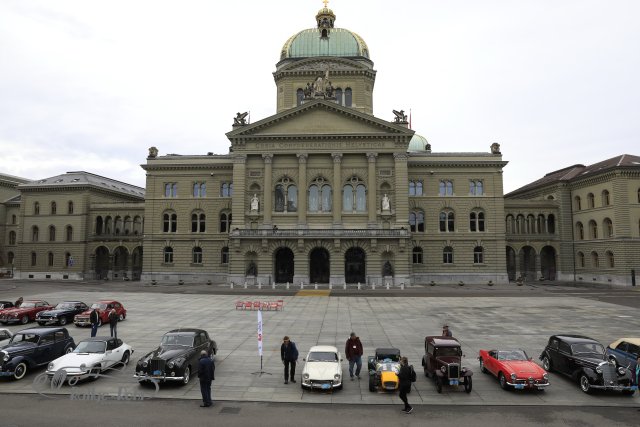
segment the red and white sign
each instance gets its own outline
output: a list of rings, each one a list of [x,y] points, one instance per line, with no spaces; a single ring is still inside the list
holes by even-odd
[[[259,356],[263,356],[263,327],[262,314],[262,310],[258,310],[258,348]]]

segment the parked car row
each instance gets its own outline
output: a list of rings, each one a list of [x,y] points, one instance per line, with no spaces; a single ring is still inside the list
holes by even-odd
[[[19,323],[23,325],[35,320],[40,326],[51,325],[58,325],[63,326],[72,322],[77,326],[90,326],[89,316],[93,309],[97,310],[99,317],[99,326],[104,323],[108,323],[109,312],[114,308],[120,321],[125,320],[127,312],[123,305],[119,302],[114,300],[100,300],[90,306],[80,301],[65,301],[53,306],[43,300],[33,299],[23,301],[18,307],[14,307],[13,303],[6,301],[0,301],[0,323],[5,324]]]

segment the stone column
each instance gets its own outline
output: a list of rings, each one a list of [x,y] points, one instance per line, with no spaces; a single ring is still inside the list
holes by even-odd
[[[391,207],[395,209],[395,223],[398,228],[401,227],[408,229],[408,169],[407,165],[408,155],[405,153],[394,153],[395,175],[395,200],[391,200],[392,205]]]
[[[271,222],[272,210],[272,166],[273,154],[264,154],[262,155],[264,162],[264,179],[263,198],[262,202],[263,210],[263,224],[266,226],[270,226]]]
[[[332,153],[333,163],[333,198],[332,202],[333,220],[333,225],[340,225],[342,221],[341,222],[342,203],[341,196],[343,183],[341,177],[341,162],[343,155],[340,153]]]
[[[377,212],[378,208],[377,204],[376,177],[376,163],[377,153],[366,153],[368,161],[368,196],[367,200],[368,208],[368,221],[370,227],[376,225]]]
[[[112,253],[110,253],[108,257],[108,268],[107,277],[109,280],[113,280],[114,278],[114,254]]]
[[[307,216],[306,218],[307,210],[307,162],[308,154],[304,153],[300,153],[302,154],[297,154],[299,162],[299,174],[298,195],[298,226],[305,226],[307,222]]]
[[[237,193],[232,196],[232,216],[233,220],[232,227],[243,229],[245,228],[245,202],[246,180],[246,155],[241,154],[233,155],[233,187]]]

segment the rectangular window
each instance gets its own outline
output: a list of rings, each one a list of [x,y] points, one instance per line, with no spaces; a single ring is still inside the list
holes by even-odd
[[[176,198],[177,196],[177,190],[178,186],[177,183],[165,183],[165,197],[170,198]]]
[[[193,197],[197,198],[201,198],[206,197],[206,183],[202,182],[195,182],[193,185]]]

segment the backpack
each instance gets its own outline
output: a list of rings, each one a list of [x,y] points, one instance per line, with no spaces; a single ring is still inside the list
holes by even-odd
[[[410,378],[411,382],[416,382],[417,378],[416,372],[415,371],[412,364],[409,366],[410,370]]]

